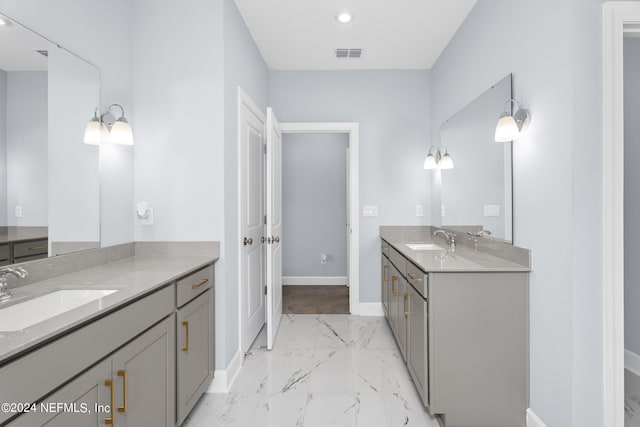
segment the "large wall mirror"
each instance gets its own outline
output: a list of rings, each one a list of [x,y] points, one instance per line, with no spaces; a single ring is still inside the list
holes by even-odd
[[[99,104],[100,88],[100,69],[4,16],[0,16],[6,25],[0,25],[0,264],[4,265],[100,246],[100,204],[99,147],[83,144],[83,133],[88,119]]]
[[[512,97],[512,76],[508,75],[442,125],[441,130],[441,143],[448,151],[454,161],[454,169],[441,170],[441,225],[450,228],[457,228],[463,231],[473,231],[486,230],[491,233],[491,238],[509,243],[513,243],[512,208],[512,143],[496,142],[494,138],[498,117]]]

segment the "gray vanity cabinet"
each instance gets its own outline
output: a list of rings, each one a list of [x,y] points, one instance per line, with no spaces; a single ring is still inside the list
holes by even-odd
[[[385,256],[383,252],[382,256],[382,281],[381,292],[383,311],[386,318],[389,318],[390,288],[390,280],[389,261],[386,255]]]
[[[34,411],[25,413],[6,426],[10,427],[29,427],[46,425],[48,427],[75,427],[104,426],[106,418],[110,417],[110,387],[105,385],[105,380],[111,378],[111,360],[109,359],[101,362],[43,401],[44,408],[51,408],[49,413],[38,403]],[[56,407],[57,403],[66,403],[74,406],[67,407],[70,411]]]
[[[411,376],[423,402],[429,402],[428,387],[428,313],[427,300],[422,297],[412,286],[408,286],[408,302],[409,306],[408,323],[408,350],[407,365]]]
[[[408,331],[409,297],[408,289],[410,287],[402,275],[398,278],[398,303],[397,307],[398,311],[397,315],[398,321],[397,334],[396,338],[397,338],[398,345],[404,360],[407,361],[409,343],[408,338]]]
[[[159,323],[107,358],[76,378],[37,406],[37,411],[24,414],[8,425],[12,427],[54,426],[67,427],[78,427],[111,425],[118,426],[174,426],[175,377],[172,373],[175,364],[174,351],[175,333],[173,315]],[[61,403],[74,406],[60,407],[54,406]],[[52,410],[48,413],[42,410],[42,405]]]
[[[400,309],[400,280],[401,276],[400,274],[393,264],[389,264],[390,285],[389,294],[389,324],[394,335],[398,340],[398,326],[400,321],[399,317]]]
[[[195,405],[200,397],[205,391],[214,374],[214,320],[213,316],[214,310],[214,297],[212,289],[207,289],[204,293],[177,311],[177,326],[178,330],[177,341],[177,420],[180,425]]]
[[[175,335],[174,316],[172,315],[161,322],[114,354],[112,358],[113,368],[112,372],[113,384],[115,391],[114,425],[125,427],[150,426],[167,427],[175,425],[175,369],[175,353],[174,349]]]

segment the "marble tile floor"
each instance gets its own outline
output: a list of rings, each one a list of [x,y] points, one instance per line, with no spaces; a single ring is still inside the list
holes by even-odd
[[[204,394],[183,425],[191,427],[217,426],[242,427],[395,427],[407,426],[438,427],[438,423],[425,409],[413,384],[385,319],[380,317],[363,317],[347,315],[283,315],[274,349],[268,352],[264,347],[267,340],[262,332],[245,359],[243,368],[228,394]]]
[[[640,377],[628,370],[625,370],[625,427],[640,427]]]

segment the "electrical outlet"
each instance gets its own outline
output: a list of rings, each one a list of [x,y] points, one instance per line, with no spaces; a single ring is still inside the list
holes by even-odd
[[[419,217],[423,217],[424,214],[423,205],[416,205],[416,216]]]
[[[15,217],[17,218],[21,218],[23,215],[23,211],[22,206],[18,205],[19,206],[15,206]]]
[[[377,217],[378,215],[378,206],[376,205],[363,205],[362,212],[362,216],[365,217]]]

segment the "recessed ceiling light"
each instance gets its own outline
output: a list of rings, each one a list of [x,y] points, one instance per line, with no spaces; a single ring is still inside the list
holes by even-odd
[[[346,10],[345,10],[338,12],[336,15],[336,19],[339,23],[346,24],[351,22],[354,18],[354,16],[353,12]]]

